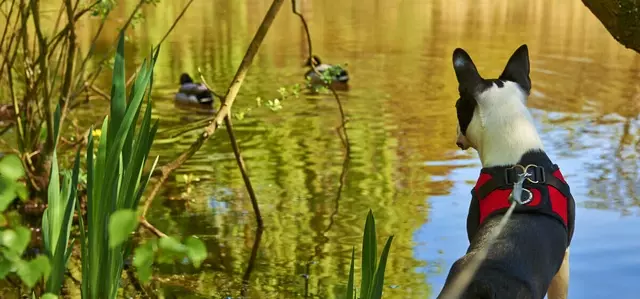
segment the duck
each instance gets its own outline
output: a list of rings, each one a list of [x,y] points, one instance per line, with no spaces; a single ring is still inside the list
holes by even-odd
[[[178,91],[175,96],[175,101],[184,103],[188,103],[208,105],[212,105],[214,101],[213,100],[213,95],[212,91],[207,88],[204,84],[194,82],[190,75],[186,73],[182,73],[180,77],[180,86]]]
[[[321,74],[331,69],[335,72],[332,77],[332,82],[342,83],[346,83],[349,81],[349,77],[347,71],[340,66],[322,63],[319,57],[314,55],[308,59],[305,65],[311,69],[305,73],[305,77],[313,82],[323,81],[321,76],[313,70],[313,66],[315,66],[315,69]]]

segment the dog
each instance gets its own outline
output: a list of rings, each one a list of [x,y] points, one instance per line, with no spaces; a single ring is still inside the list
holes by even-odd
[[[513,53],[498,79],[483,79],[468,53],[459,47],[453,51],[453,65],[458,83],[459,97],[456,103],[458,124],[456,145],[463,150],[473,147],[478,153],[483,167],[478,180],[471,193],[472,197],[467,220],[467,231],[470,244],[465,255],[456,261],[451,267],[439,299],[447,298],[448,292],[453,291],[452,282],[465,270],[469,263],[487,244],[489,237],[511,204],[509,198],[519,175],[529,174],[523,184],[524,189],[521,197],[526,202],[517,205],[513,213],[501,232],[496,238],[466,289],[461,291],[460,299],[542,299],[548,293],[548,299],[566,299],[568,293],[569,271],[569,247],[573,234],[575,219],[575,202],[558,166],[552,162],[543,149],[543,145],[526,104],[531,88],[528,46],[524,44]]]

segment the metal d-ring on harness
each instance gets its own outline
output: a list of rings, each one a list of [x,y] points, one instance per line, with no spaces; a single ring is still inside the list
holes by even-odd
[[[529,178],[533,175],[527,171],[532,167],[537,167],[537,165],[531,164],[527,165],[526,167],[518,164],[518,165],[513,166],[513,169],[518,168],[522,168],[522,173],[517,173],[518,178],[514,185],[511,193],[509,197],[509,200],[522,205],[528,204],[533,199],[533,195],[531,191],[523,188],[523,184],[525,179],[534,184],[539,183],[539,180],[534,181]],[[522,199],[523,190],[527,195],[526,199]]]
[[[517,164],[504,170],[504,181],[500,180],[503,176],[495,172],[491,173],[495,175],[498,179],[487,182],[472,191],[476,193],[480,200],[486,199],[487,195],[496,190],[503,190],[513,185],[513,188],[510,193],[508,199],[510,203],[509,207],[504,213],[497,226],[492,229],[485,244],[473,257],[469,262],[464,270],[460,272],[446,292],[440,298],[447,299],[458,299],[462,293],[466,289],[478,270],[482,262],[486,259],[488,252],[512,215],[516,207],[530,204],[534,198],[532,191],[523,187],[525,180],[534,185],[540,184],[545,185],[545,189],[551,187],[555,189],[559,192],[557,196],[561,196],[563,200],[567,200],[565,208],[567,214],[564,220],[565,225],[569,233],[569,242],[573,233],[572,229],[575,217],[573,212],[575,204],[570,192],[569,187],[564,180],[556,165],[552,166],[550,171],[534,164],[530,164],[526,166]],[[552,205],[553,197],[547,193],[541,195],[541,201],[545,200],[545,196],[548,203],[539,203],[536,205]],[[531,188],[539,190],[539,186],[531,186]],[[557,214],[562,217],[557,211],[550,212]],[[504,209],[500,208],[501,214]],[[558,176],[554,173],[558,171]],[[561,205],[558,206],[562,209]]]

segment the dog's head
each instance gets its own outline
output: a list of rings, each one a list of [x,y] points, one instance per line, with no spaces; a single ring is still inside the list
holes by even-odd
[[[483,150],[487,151],[490,144],[502,144],[500,151],[516,151],[539,147],[539,140],[530,115],[526,107],[526,101],[531,89],[530,72],[528,49],[526,45],[522,45],[513,54],[508,61],[501,75],[496,79],[484,79],[479,73],[473,61],[467,52],[459,48],[455,49],[453,53],[453,65],[458,82],[459,98],[456,103],[458,122],[458,133],[456,145],[465,150],[471,147],[477,150],[482,155]],[[534,144],[518,138],[512,134],[520,134],[533,135]],[[523,153],[513,153],[518,155]]]

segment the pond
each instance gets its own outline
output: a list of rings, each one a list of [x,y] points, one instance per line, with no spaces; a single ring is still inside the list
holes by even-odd
[[[254,265],[247,265],[256,240],[254,216],[225,131],[219,131],[201,150],[171,177],[151,209],[150,221],[170,235],[199,235],[211,251],[201,270],[179,265],[160,267],[160,289],[167,298],[239,298],[244,276],[250,274],[246,298],[343,298],[352,247],[358,256],[365,218],[370,208],[377,219],[379,247],[390,235],[395,235],[385,277],[385,298],[435,298],[453,261],[467,250],[465,220],[471,189],[481,167],[476,152],[458,150],[455,145],[457,85],[451,63],[452,49],[462,47],[470,53],[483,76],[498,76],[510,55],[521,43],[529,44],[533,90],[528,102],[548,153],[562,168],[577,201],[577,226],[571,250],[570,298],[636,298],[640,290],[640,188],[639,164],[640,144],[640,55],[619,45],[580,1],[453,1],[305,0],[302,10],[309,22],[315,53],[328,63],[347,63],[351,78],[349,90],[339,92],[348,120],[350,151],[347,161],[341,139],[336,132],[341,120],[332,95],[301,95],[283,99],[278,89],[302,82],[307,48],[304,32],[288,1],[282,8],[256,58],[234,106],[234,112],[247,112],[243,119],[234,119],[237,136],[257,194],[265,224]],[[172,100],[180,73],[188,72],[195,76],[199,67],[217,92],[224,92],[271,1],[263,0],[196,1],[162,46],[154,80],[154,116],[160,120],[160,133],[151,153],[165,164],[189,146],[199,132],[195,131],[174,137],[175,129],[208,116],[204,113],[176,107]],[[162,37],[187,1],[164,1],[144,9],[145,20],[130,31],[127,54],[142,58]],[[107,53],[116,37],[116,29],[135,3],[123,4],[98,41],[98,52]],[[75,113],[81,124],[92,124],[107,113],[107,103],[96,99]],[[87,23],[80,31],[80,42],[86,47],[98,23]],[[279,97],[283,109],[275,111],[256,106],[258,96],[263,103]],[[109,74],[103,75],[100,85],[108,91]],[[129,74],[137,65],[128,63]]]

